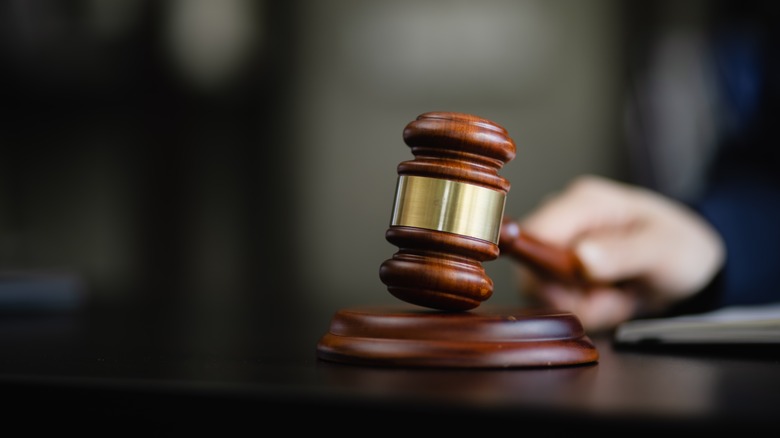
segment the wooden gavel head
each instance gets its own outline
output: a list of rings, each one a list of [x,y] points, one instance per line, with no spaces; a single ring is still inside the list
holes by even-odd
[[[448,112],[429,112],[419,116],[405,127],[402,137],[416,158],[398,164],[398,182],[390,226],[385,238],[400,249],[380,266],[380,278],[393,296],[410,303],[431,308],[450,311],[468,310],[476,307],[493,294],[493,283],[482,266],[482,262],[495,259],[500,254],[498,245],[506,197],[511,184],[497,173],[503,165],[514,158],[516,151],[515,144],[504,128],[488,120],[467,114]]]

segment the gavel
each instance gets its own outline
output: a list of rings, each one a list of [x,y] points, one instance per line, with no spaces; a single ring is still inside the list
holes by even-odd
[[[380,266],[380,278],[392,295],[406,303],[401,306],[358,306],[341,309],[333,316],[328,331],[317,344],[317,355],[322,360],[360,365],[469,368],[498,368],[578,365],[597,362],[598,353],[576,316],[568,311],[538,308],[532,309],[479,306],[493,294],[493,283],[484,270],[482,262],[497,258],[502,252],[533,268],[575,282],[580,276],[581,268],[573,252],[550,246],[524,232],[516,222],[504,217],[505,201],[511,184],[497,173],[503,165],[515,157],[515,144],[504,128],[490,121],[473,115],[451,112],[429,112],[420,115],[405,127],[403,137],[415,158],[399,164],[397,186],[390,224],[385,237],[399,250]]]
[[[415,159],[398,164],[398,180],[390,226],[386,233],[386,240],[400,249],[380,266],[380,278],[394,297],[410,303],[439,310],[456,311],[473,309],[492,296],[493,283],[484,270],[482,262],[495,259],[500,255],[507,255],[532,268],[565,281],[581,281],[582,268],[575,254],[569,250],[552,246],[523,231],[517,222],[504,216],[505,202],[511,184],[497,172],[516,155],[516,144],[503,127],[483,118],[455,112],[429,112],[420,115],[403,130],[403,140],[411,149]]]

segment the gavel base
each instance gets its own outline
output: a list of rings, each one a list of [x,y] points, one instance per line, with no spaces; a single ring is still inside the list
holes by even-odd
[[[327,361],[361,365],[395,367],[495,368],[571,366],[598,362],[598,353],[593,343],[585,334],[577,317],[571,313],[546,309],[535,309],[482,306],[468,312],[445,312],[404,304],[388,307],[356,307],[339,310],[332,319],[328,332],[320,340],[317,346],[317,358]]]

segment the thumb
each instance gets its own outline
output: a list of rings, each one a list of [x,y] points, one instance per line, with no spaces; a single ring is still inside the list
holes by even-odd
[[[574,250],[580,261],[586,278],[591,282],[603,284],[608,284],[636,278],[644,275],[651,269],[655,255],[654,250],[655,246],[647,233],[643,233],[641,229],[633,227],[629,229],[613,230],[605,232],[591,233],[578,240]]]

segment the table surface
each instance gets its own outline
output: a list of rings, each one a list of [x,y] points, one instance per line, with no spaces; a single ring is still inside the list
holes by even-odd
[[[3,315],[0,319],[0,386],[17,414],[118,416],[153,421],[197,421],[207,418],[236,423],[242,420],[296,426],[284,412],[314,412],[334,419],[348,415],[365,420],[395,418],[382,428],[402,427],[407,420],[435,424],[516,424],[579,428],[593,426],[602,429],[627,427],[719,429],[730,425],[760,429],[774,423],[780,401],[780,363],[776,346],[658,349],[626,349],[615,346],[609,336],[593,337],[600,355],[598,363],[580,366],[498,370],[424,369],[356,366],[326,362],[316,358],[316,342],[326,331],[332,308],[299,312],[281,309],[250,322],[195,312],[174,317],[163,312],[155,315],[116,310],[36,315]]]

